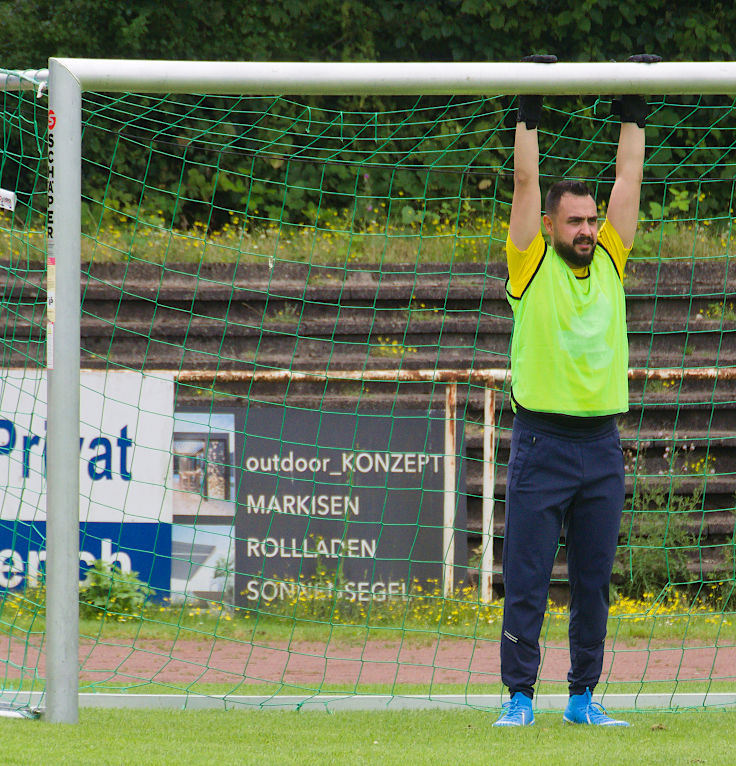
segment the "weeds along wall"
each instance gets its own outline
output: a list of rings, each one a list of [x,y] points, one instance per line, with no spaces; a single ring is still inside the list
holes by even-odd
[[[483,389],[469,379],[458,386],[455,595],[442,595],[442,536],[444,386],[435,380],[407,381],[419,370],[507,369],[511,319],[504,292],[504,249],[511,195],[511,98],[399,97],[381,111],[357,100],[85,93],[83,97],[80,578],[82,690],[198,692],[259,705],[272,694],[367,693],[501,692],[497,658],[503,589],[499,565],[493,573],[495,600],[484,603],[478,592],[481,539]],[[632,375],[629,412],[620,421],[627,476],[627,504],[614,579],[607,668],[600,692],[734,688],[734,494],[736,413],[733,195],[736,135],[732,98],[653,97],[640,227],[626,273]],[[0,403],[0,469],[7,478],[0,517],[3,598],[0,625],[6,637],[2,698],[24,705],[45,688],[45,511],[47,139],[47,93],[36,88],[4,93],[0,185],[8,202],[0,217],[4,373]],[[617,131],[607,98],[549,97],[540,137],[543,184],[565,176],[583,177],[595,190],[602,217],[612,182]],[[511,426],[507,384],[496,384],[495,559],[500,563],[505,475]],[[562,538],[543,640],[550,658],[565,648],[565,546]],[[551,662],[541,667],[544,690],[563,691],[564,675]],[[699,653],[704,644],[713,649],[707,670]],[[665,675],[652,671],[654,657],[665,660]],[[444,656],[448,640],[463,652]],[[390,383],[377,370],[397,372]]]

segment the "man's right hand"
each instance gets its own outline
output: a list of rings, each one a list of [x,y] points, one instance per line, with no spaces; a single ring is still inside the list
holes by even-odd
[[[627,94],[612,100],[611,109],[611,113],[619,116],[621,123],[636,123],[640,128],[644,128],[649,111],[648,107],[647,100],[644,96],[632,94]],[[661,62],[662,58],[655,54],[636,54],[629,57],[628,62],[651,64],[655,64]]]
[[[536,128],[541,119],[542,99],[542,95],[521,95],[519,98],[519,105],[517,115],[517,123],[523,122],[529,130]],[[522,63],[535,63],[552,64],[557,62],[557,57],[554,55],[534,54],[521,58]]]

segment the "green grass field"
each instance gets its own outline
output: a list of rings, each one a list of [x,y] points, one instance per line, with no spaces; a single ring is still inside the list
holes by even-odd
[[[6,766],[34,764],[135,764],[139,766],[181,763],[187,766],[241,764],[275,765],[350,764],[455,764],[466,766],[477,764],[668,764],[734,764],[736,760],[736,712],[664,713],[629,714],[630,729],[596,729],[563,725],[560,713],[538,713],[535,726],[522,730],[500,730],[490,727],[496,715],[474,711],[362,712],[320,713],[184,711],[169,712],[83,709],[78,725],[51,724],[40,721],[5,719],[0,722],[2,749],[0,761]]]

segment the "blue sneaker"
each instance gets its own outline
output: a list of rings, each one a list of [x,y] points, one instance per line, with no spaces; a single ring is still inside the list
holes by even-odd
[[[563,721],[567,723],[595,725],[600,726],[629,726],[628,722],[615,719],[607,715],[605,709],[601,704],[593,702],[590,690],[587,688],[585,693],[576,695],[571,695],[567,706],[563,716]]]
[[[532,700],[521,692],[516,692],[512,696],[510,701],[503,704],[504,711],[497,721],[492,725],[498,727],[521,726],[528,726],[534,724],[534,716],[532,706]]]

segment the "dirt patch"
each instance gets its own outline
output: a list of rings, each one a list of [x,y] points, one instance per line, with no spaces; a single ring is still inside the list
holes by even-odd
[[[302,642],[245,642],[220,638],[205,640],[180,639],[173,642],[143,639],[132,642],[83,642],[80,648],[81,680],[86,683],[159,683],[181,688],[197,683],[255,684],[274,683],[314,689],[329,685],[460,684],[468,686],[497,683],[500,678],[499,645],[497,641],[440,637],[429,643],[415,647],[402,642],[369,641],[362,644]],[[736,680],[736,645],[713,647],[634,644],[622,646],[619,642],[606,650],[602,681],[621,682]],[[6,678],[25,677],[34,670],[39,676],[45,676],[45,654],[40,645],[6,638],[3,649],[6,659]],[[543,647],[540,680],[564,682],[569,665],[567,646]]]

